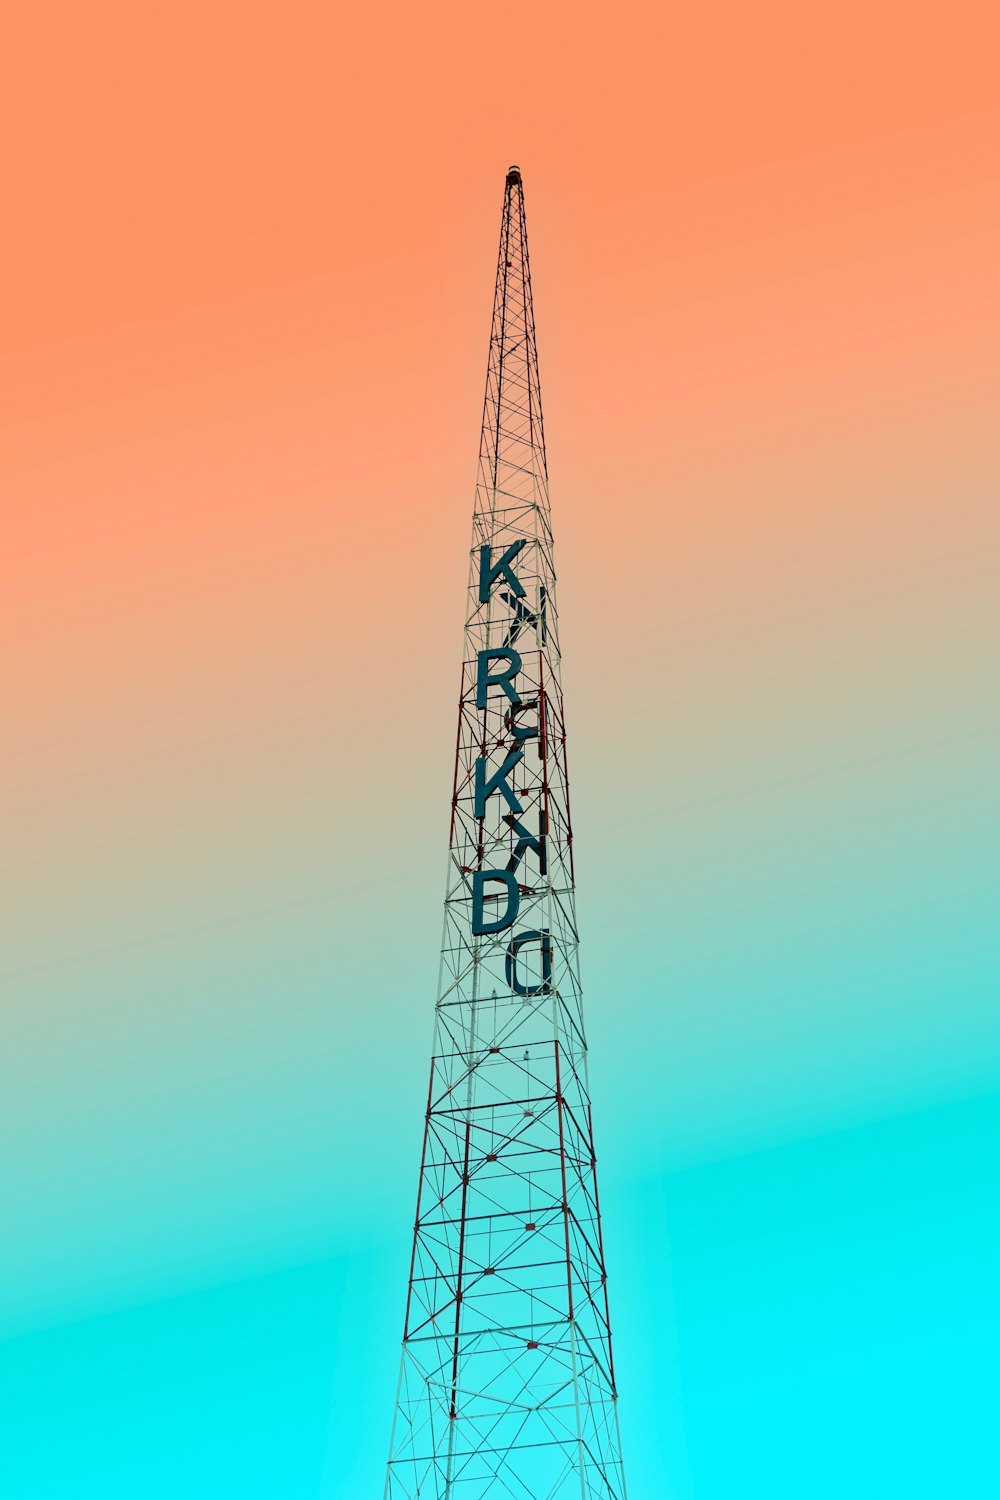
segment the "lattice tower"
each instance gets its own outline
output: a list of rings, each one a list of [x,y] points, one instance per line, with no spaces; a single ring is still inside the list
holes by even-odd
[[[476,491],[450,829],[442,957],[397,1405],[385,1493],[388,1500],[625,1500],[579,972],[573,853],[550,504],[521,173],[511,167],[506,180]]]

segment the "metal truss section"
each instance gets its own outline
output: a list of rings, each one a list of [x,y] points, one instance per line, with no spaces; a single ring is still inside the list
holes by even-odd
[[[397,1402],[385,1493],[386,1500],[625,1500],[579,970],[572,832],[548,483],[521,174],[511,167],[506,182],[476,491],[450,827],[440,979]]]

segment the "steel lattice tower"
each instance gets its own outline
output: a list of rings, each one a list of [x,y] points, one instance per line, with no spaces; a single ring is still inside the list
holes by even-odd
[[[589,1093],[581,989],[552,534],[522,181],[514,166],[506,180],[477,483],[451,819],[440,980],[397,1404],[385,1492],[387,1500],[625,1500]]]

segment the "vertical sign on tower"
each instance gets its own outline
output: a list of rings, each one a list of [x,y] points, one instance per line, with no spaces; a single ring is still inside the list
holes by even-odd
[[[506,179],[475,505],[449,841],[443,948],[398,1393],[385,1494],[388,1500],[467,1500],[514,1495],[540,1500],[625,1500],[583,1021],[552,532],[521,173],[512,166]]]

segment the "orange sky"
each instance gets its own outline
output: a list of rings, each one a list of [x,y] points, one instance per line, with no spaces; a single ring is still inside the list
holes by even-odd
[[[668,642],[682,690],[733,652],[726,634],[690,652],[690,622],[718,616],[721,600],[757,599],[747,625],[765,655],[783,650],[798,602],[846,558],[867,560],[871,595],[841,622],[845,634],[894,628],[877,583],[879,562],[908,536],[915,591],[959,548],[941,598],[971,595],[986,476],[995,472],[1000,240],[994,10],[954,7],[933,23],[902,6],[842,9],[821,24],[799,7],[584,12],[577,8],[352,9],[118,8],[19,12],[2,105],[8,154],[0,358],[0,475],[7,532],[4,601],[17,651],[7,697],[20,707],[8,750],[31,840],[66,817],[131,822],[154,794],[140,776],[132,808],[110,793],[136,773],[136,746],[187,745],[173,774],[181,802],[217,793],[197,754],[225,695],[247,694],[261,719],[299,712],[317,682],[364,697],[372,732],[388,729],[393,712],[354,653],[329,654],[362,626],[383,664],[393,640],[419,622],[443,661],[451,648],[467,526],[503,171],[516,159],[525,173],[556,516],[580,644],[607,668],[599,629],[572,598],[573,587],[593,589],[595,547],[614,580],[636,576],[661,546],[668,587],[636,590],[637,632],[671,612],[684,630]],[[270,723],[253,740],[267,760]]]
[[[421,503],[421,525],[463,537],[481,378],[467,351],[484,348],[499,191],[509,158],[523,165],[542,319],[540,348],[557,487],[598,527],[608,494],[682,488],[715,496],[736,477],[752,492],[755,472],[830,475],[845,441],[870,443],[869,464],[898,468],[921,431],[918,465],[982,464],[993,448],[1000,335],[997,44],[993,7],[954,8],[932,23],[903,6],[842,8],[822,25],[796,7],[589,12],[544,7],[375,11],[293,7],[267,15],[217,7],[119,8],[20,12],[3,104],[8,155],[0,359],[0,470],[10,544],[5,592],[17,632],[77,647],[80,628],[157,591],[207,587],[223,544],[245,564],[295,548],[288,529],[315,527],[375,565],[384,525],[400,536],[412,523],[414,482],[449,497],[447,505]],[[665,518],[659,503],[640,513],[651,539],[699,525],[702,501]],[[884,496],[877,524],[895,526],[910,498]],[[761,532],[761,554],[772,557],[781,526]],[[724,520],[743,527],[751,507]]]

